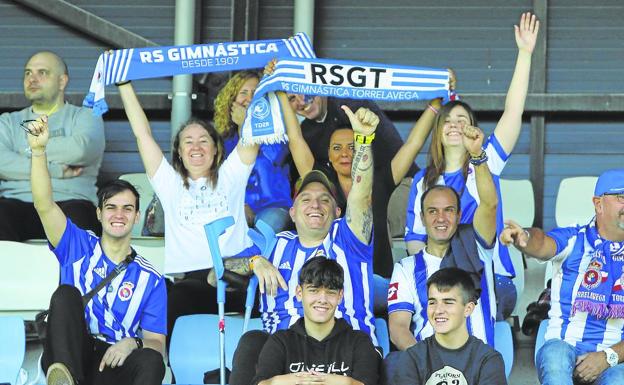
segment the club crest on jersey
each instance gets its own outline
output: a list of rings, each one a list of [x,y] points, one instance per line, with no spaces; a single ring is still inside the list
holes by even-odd
[[[388,292],[388,301],[395,300],[398,298],[398,288],[399,284],[398,282],[394,282],[389,285]]]
[[[586,288],[591,290],[599,286],[603,282],[607,281],[608,273],[603,271],[602,270],[603,265],[599,260],[594,259],[590,263],[585,273],[583,278],[582,285]]]
[[[619,279],[617,280],[616,281],[613,287],[612,292],[620,291],[624,291],[624,267],[622,267],[622,274],[621,274]]]
[[[132,282],[125,281],[127,282],[123,282],[118,291],[118,298],[122,301],[127,301],[132,297],[134,285]]]

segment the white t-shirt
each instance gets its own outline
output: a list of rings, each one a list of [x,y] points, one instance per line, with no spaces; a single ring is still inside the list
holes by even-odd
[[[253,244],[247,233],[248,229],[244,211],[245,190],[253,165],[244,165],[235,149],[228,157],[221,166],[218,173],[218,182],[215,190],[208,183],[207,178],[200,178],[194,181],[189,179],[189,189],[185,189],[182,177],[177,173],[164,157],[158,169],[150,181],[161,202],[165,218],[165,273],[178,273],[211,268],[213,263],[203,225],[214,220],[227,216],[233,216],[235,223],[219,239],[220,249],[223,257],[235,256]]]

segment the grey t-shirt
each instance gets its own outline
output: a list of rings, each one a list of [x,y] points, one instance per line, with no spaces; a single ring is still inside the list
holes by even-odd
[[[465,345],[458,349],[447,349],[443,347],[435,340],[435,336],[431,336],[402,352],[398,360],[397,369],[392,379],[392,384],[401,385],[415,384],[432,385],[507,385],[505,374],[504,363],[501,354],[474,336],[470,336]]]

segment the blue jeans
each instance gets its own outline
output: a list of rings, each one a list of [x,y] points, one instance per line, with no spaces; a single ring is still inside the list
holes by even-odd
[[[573,373],[575,368],[577,355],[584,354],[574,347],[564,341],[557,339],[552,339],[545,342],[537,355],[537,367],[538,377],[542,385],[569,385],[581,383],[573,380]],[[593,385],[605,385],[624,384],[624,364],[619,364],[614,367],[606,369],[594,382]]]
[[[286,229],[289,225],[291,220],[288,209],[280,207],[269,207],[259,211],[256,215],[256,221],[261,219],[270,226],[277,233],[278,233]]]

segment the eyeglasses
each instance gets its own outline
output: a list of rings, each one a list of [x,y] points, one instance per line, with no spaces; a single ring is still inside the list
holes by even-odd
[[[605,196],[612,196],[616,197],[617,201],[620,203],[624,203],[624,193],[606,193],[602,195]]]
[[[29,126],[30,124],[39,121],[35,119],[26,119],[28,120],[23,120],[20,124],[20,126],[26,133],[34,136],[38,136],[40,134],[35,133],[31,130]]]

